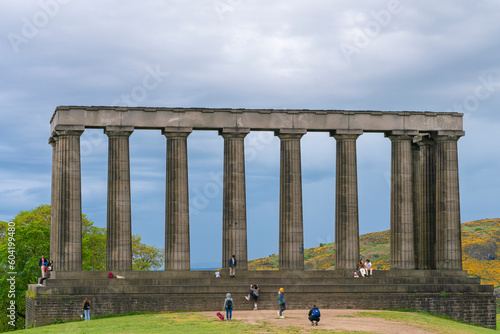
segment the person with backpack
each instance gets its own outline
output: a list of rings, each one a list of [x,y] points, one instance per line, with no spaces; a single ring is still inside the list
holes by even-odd
[[[224,304],[224,308],[226,311],[226,319],[227,321],[231,321],[232,315],[232,310],[234,306],[234,303],[230,293],[227,293],[226,296]]]
[[[313,307],[309,312],[308,317],[309,315],[309,320],[311,321],[311,325],[318,325],[318,323],[320,320],[320,312],[316,305],[313,305]]]

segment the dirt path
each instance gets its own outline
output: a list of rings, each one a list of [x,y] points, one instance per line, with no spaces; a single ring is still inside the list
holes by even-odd
[[[358,317],[355,313],[362,312],[371,312],[373,311],[345,310],[321,310],[321,320],[318,326],[312,326],[307,318],[308,310],[288,310],[284,312],[285,319],[280,319],[277,314],[277,311],[265,310],[260,310],[256,311],[233,311],[233,319],[238,319],[250,324],[258,324],[264,321],[277,326],[290,326],[302,328],[312,331],[316,329],[339,331],[366,332],[371,333],[402,334],[415,334],[434,333],[398,322],[369,317]],[[213,318],[216,312],[202,312],[205,316]]]

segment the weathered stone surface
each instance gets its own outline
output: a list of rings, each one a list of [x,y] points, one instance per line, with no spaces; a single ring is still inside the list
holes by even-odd
[[[460,136],[458,135],[445,134],[437,134],[434,138],[436,142],[436,243],[436,269],[462,269],[462,258],[460,220],[460,203],[459,188],[458,157],[457,142]]]
[[[108,142],[108,178],[107,231],[106,268],[109,270],[132,270],[131,211],[130,174],[129,141],[129,137],[133,131],[133,127],[106,127],[105,133],[109,137]]]
[[[219,133],[224,139],[224,164],[223,187],[223,244],[222,267],[229,268],[229,260],[234,254],[236,258],[238,270],[248,270],[247,257],[247,230],[246,219],[245,162],[244,139],[250,130],[243,128],[235,129],[223,129]]]
[[[302,204],[302,180],[301,167],[300,138],[305,134],[305,130],[299,129],[294,130],[280,130],[275,133],[280,139],[280,183],[279,216],[279,266],[280,270],[293,270],[304,269],[303,217]]]
[[[189,202],[188,179],[187,146],[187,138],[191,132],[191,128],[165,128],[163,132],[167,139],[166,178],[166,196],[165,219],[165,269],[182,270],[190,270],[190,249],[189,226]]]
[[[393,132],[389,137],[392,143],[391,160],[391,269],[415,269],[414,236],[413,171],[413,164],[411,147],[414,133],[395,134]]]
[[[336,250],[335,254],[336,260],[335,264],[337,269],[344,270],[357,270],[359,258],[359,228],[358,207],[357,174],[356,141],[362,131],[357,130],[349,133],[334,132],[332,134],[336,141],[336,179],[335,202],[335,236]]]
[[[252,130],[269,130],[274,131],[287,128],[300,128],[309,131],[323,131],[361,129],[365,131],[380,132],[399,130],[417,129],[421,132],[425,132],[445,130],[463,131],[462,114],[458,113],[449,113],[394,111],[387,112],[375,111],[317,110],[291,110],[257,109],[183,108],[168,108],[114,107],[98,106],[94,107],[82,106],[59,106],[55,111],[51,120],[51,132],[55,131],[58,125],[68,125],[81,124],[87,127],[100,128],[107,126],[132,126],[145,129],[160,129],[165,126],[174,127],[191,127],[195,129],[248,128]]]

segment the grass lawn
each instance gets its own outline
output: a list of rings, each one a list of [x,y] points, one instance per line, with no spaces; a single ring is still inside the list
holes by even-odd
[[[488,329],[481,327],[467,324],[431,315],[423,314],[419,313],[405,312],[381,311],[379,312],[359,312],[357,316],[376,317],[391,321],[401,322],[415,327],[434,332],[447,334],[448,333],[452,334],[463,333],[500,333],[500,315],[497,314],[497,330]]]
[[[237,320],[231,322],[221,321],[215,318],[208,318],[201,314],[177,312],[179,313],[155,314],[147,314],[98,319],[94,319],[87,322],[81,321],[45,326],[24,330],[27,334],[50,333],[168,333],[176,334],[201,333],[308,333],[312,331],[294,327],[279,327],[263,321],[258,325],[250,325]],[[495,331],[461,323],[425,314],[405,312],[379,311],[381,312],[359,312],[354,317],[378,317],[390,321],[399,322],[437,333],[499,333],[500,329]],[[319,329],[321,333],[341,333],[323,329]],[[497,327],[500,328],[500,319],[497,315]]]
[[[176,334],[199,333],[248,333],[263,332],[268,333],[279,332],[283,332],[283,328],[271,328],[270,324],[254,325],[244,324],[243,322],[236,320],[229,322],[216,319],[209,319],[202,315],[194,313],[184,313],[153,314],[136,315],[92,320],[87,322],[81,321],[45,326],[24,330],[27,334],[50,333],[141,333],[162,333]],[[286,333],[301,333],[300,329],[291,328]]]

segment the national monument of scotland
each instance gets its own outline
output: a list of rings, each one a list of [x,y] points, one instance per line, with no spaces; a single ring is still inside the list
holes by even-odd
[[[147,312],[220,310],[225,293],[244,296],[250,283],[258,282],[261,287],[260,309],[277,310],[277,290],[283,286],[287,292],[287,307],[294,309],[307,309],[314,303],[323,308],[388,309],[410,309],[426,311],[491,328],[496,328],[495,299],[492,285],[480,285],[480,279],[468,277],[462,266],[459,183],[457,141],[464,135],[462,113],[319,110],[297,110],[59,106],[51,119],[52,174],[50,259],[54,260],[54,272],[43,286],[31,284],[26,299],[26,325],[40,326],[58,319],[66,320],[79,317],[82,299],[88,296],[92,302],[92,315],[117,314],[142,311]],[[217,130],[224,140],[224,150],[222,267],[226,270],[232,253],[238,260],[237,279],[230,279],[224,269],[220,279],[211,271],[190,271],[189,216],[187,139],[192,131]],[[165,271],[132,272],[130,170],[129,137],[136,130],[160,130],[166,139]],[[390,271],[377,270],[372,279],[353,279],[359,258],[359,238],[356,139],[367,132],[383,132],[391,143],[391,199],[390,203],[391,255]],[[279,240],[279,271],[248,271],[244,138],[251,131],[273,131],[280,140]],[[304,270],[301,160],[300,139],[309,132],[328,132],[336,143],[335,237],[336,253],[335,270]],[[82,271],[82,235],[80,137],[87,127],[102,129],[108,137],[107,270],[100,272]],[[115,280],[107,278],[110,271],[126,278]],[[251,309],[253,305],[241,303],[241,309]]]

